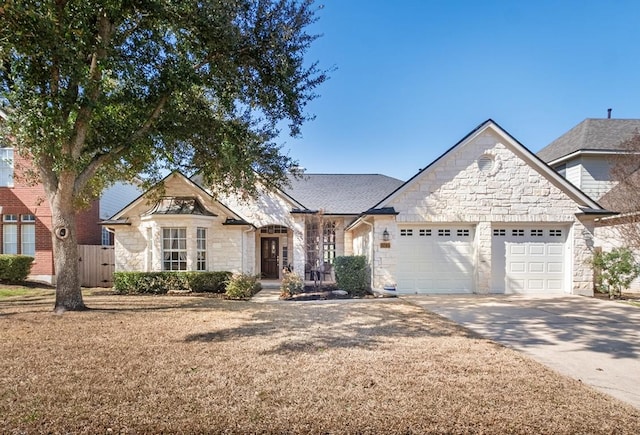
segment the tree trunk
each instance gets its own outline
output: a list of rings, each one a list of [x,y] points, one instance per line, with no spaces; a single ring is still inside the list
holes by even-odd
[[[76,215],[73,202],[73,195],[69,192],[58,191],[51,202],[52,214],[52,233],[54,260],[56,279],[56,298],[54,312],[59,313],[66,311],[75,311],[87,309],[83,301],[79,277],[78,264],[79,259],[76,234]]]

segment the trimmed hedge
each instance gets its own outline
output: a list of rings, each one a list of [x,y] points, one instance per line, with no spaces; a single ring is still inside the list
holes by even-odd
[[[30,273],[34,258],[34,257],[22,255],[14,255],[4,254],[0,256],[0,281],[15,282],[20,282],[25,281]]]
[[[224,293],[228,283],[232,277],[232,273],[227,271],[220,271],[216,272],[188,272],[187,277],[191,290],[196,292]]]
[[[334,266],[337,288],[347,291],[350,295],[360,296],[364,295],[370,289],[369,276],[369,269],[365,256],[341,256],[334,259]]]
[[[120,294],[164,294],[170,291],[184,291],[203,292],[224,293],[226,289],[226,285],[232,274],[226,271],[220,272],[180,272],[166,271],[164,272],[115,272],[113,276],[114,282],[114,290]]]

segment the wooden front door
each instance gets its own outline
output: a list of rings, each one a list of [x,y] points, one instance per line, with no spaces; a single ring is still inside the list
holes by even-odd
[[[261,277],[265,279],[279,279],[279,238],[261,238]]]

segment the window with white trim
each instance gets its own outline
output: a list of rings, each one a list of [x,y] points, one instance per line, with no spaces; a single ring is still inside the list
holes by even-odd
[[[207,232],[206,228],[198,227],[196,233],[196,270],[201,271],[207,271]]]
[[[531,229],[530,231],[530,235],[534,237],[542,237],[543,235],[543,230],[541,229]]]
[[[0,148],[0,187],[13,187],[14,163],[14,152],[13,148]]]
[[[17,215],[13,214],[4,214],[3,217],[3,228],[2,232],[3,238],[3,247],[2,254],[18,254],[18,224],[17,226],[18,219]]]
[[[562,235],[562,230],[560,229],[550,229],[549,232],[549,236],[556,237],[561,237]]]
[[[524,237],[524,229],[512,229],[511,234],[513,236],[520,237]]]
[[[438,236],[451,236],[451,230],[449,229],[438,229]]]
[[[21,216],[21,241],[20,239],[21,247],[21,255],[35,256],[35,238],[35,222],[36,220],[34,214],[25,214]]]
[[[432,234],[432,230],[430,229],[420,229],[419,232],[419,236],[431,236]]]
[[[411,229],[401,229],[400,232],[400,236],[412,236],[413,234],[413,230]]]
[[[186,228],[163,228],[163,237],[162,241],[163,251],[163,270],[169,271],[178,270],[187,270],[187,251]]]
[[[457,233],[456,234],[457,236],[468,237],[470,234],[469,229],[457,229]]]
[[[114,241],[113,234],[106,227],[102,227],[101,234],[101,245],[104,246],[110,246],[114,245]]]
[[[506,230],[504,229],[493,229],[493,236],[506,236]]]

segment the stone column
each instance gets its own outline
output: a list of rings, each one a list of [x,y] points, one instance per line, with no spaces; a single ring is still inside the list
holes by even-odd
[[[476,227],[475,234],[475,241],[476,253],[475,257],[476,265],[475,288],[475,293],[482,294],[488,294],[491,290],[492,260],[491,254],[492,252],[492,231],[490,222],[479,222]]]
[[[290,255],[292,256],[294,272],[300,276],[303,280],[305,277],[306,245],[305,240],[305,215],[297,215],[294,219],[294,225],[292,229],[293,233],[293,244]]]

